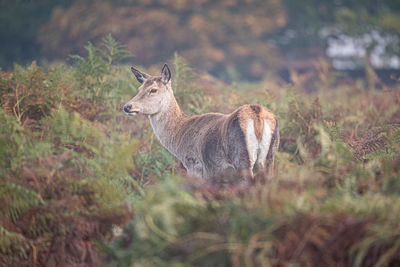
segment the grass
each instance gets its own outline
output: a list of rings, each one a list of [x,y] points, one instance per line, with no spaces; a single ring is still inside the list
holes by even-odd
[[[275,176],[271,179],[260,179],[249,185],[237,184],[233,177],[220,177],[210,180],[201,180],[182,176],[178,162],[155,138],[146,117],[127,118],[121,111],[122,105],[135,95],[138,84],[129,72],[129,66],[117,64],[118,60],[128,55],[121,45],[107,37],[102,47],[87,46],[88,56],[73,56],[76,64],[72,67],[60,62],[41,67],[34,64],[26,67],[15,65],[13,72],[0,72],[1,111],[0,148],[0,264],[21,266],[74,265],[138,266],[196,266],[321,265],[382,266],[399,264],[400,246],[400,85],[382,89],[372,87],[364,81],[344,80],[343,76],[326,68],[304,75],[292,73],[292,85],[283,85],[271,75],[258,83],[238,83],[229,85],[208,75],[189,68],[183,59],[176,54],[172,61],[175,68],[174,87],[179,102],[186,112],[192,114],[214,111],[229,112],[246,103],[260,103],[278,114],[281,136],[281,145],[276,157]],[[116,234],[119,228],[123,230],[122,235]]]

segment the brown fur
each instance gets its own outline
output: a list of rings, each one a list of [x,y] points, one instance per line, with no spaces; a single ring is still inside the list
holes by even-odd
[[[275,123],[276,119],[274,114],[265,108],[260,105],[256,104],[252,104],[250,105],[246,105],[239,111],[238,115],[240,123],[242,129],[246,134],[246,129],[247,123],[251,118],[254,122],[255,133],[258,140],[261,141],[262,134],[264,129],[264,120],[268,120],[271,130],[271,137],[275,127]]]

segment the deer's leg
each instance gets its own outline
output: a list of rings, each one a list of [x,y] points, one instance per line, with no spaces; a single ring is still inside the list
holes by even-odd
[[[199,177],[199,178],[204,177],[203,168],[199,168],[199,166],[189,166],[191,167],[187,168],[187,171],[190,176]]]
[[[254,178],[254,174],[252,169],[248,168],[250,169],[244,169],[240,171],[242,172],[240,172],[242,177],[246,180],[252,180]]]
[[[239,158],[237,161],[238,164],[236,164],[235,168],[237,171],[237,172],[241,177],[242,178],[246,180],[252,180],[254,177],[253,168],[255,163],[254,162],[249,156],[247,149],[243,149],[243,151],[239,154]]]
[[[253,168],[255,174],[265,173],[263,172],[265,172],[265,165],[263,161],[259,160],[258,159],[254,166],[254,170]]]
[[[187,171],[190,176],[198,177],[202,177],[204,176],[203,169],[203,165],[198,158],[195,157],[191,155],[189,155],[184,158],[184,162],[183,163]]]
[[[274,161],[275,155],[279,147],[280,139],[279,130],[277,124],[276,127],[274,131],[274,134],[272,135],[270,147],[266,158],[266,165],[265,169],[268,177],[272,177],[273,173]]]

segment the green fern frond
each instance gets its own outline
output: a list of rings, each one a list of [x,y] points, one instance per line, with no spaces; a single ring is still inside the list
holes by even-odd
[[[45,204],[45,203],[41,196],[37,193],[23,186],[15,184],[5,181],[0,181],[0,200],[4,201],[5,205],[4,215],[9,218],[13,220],[11,221],[16,221],[22,212],[36,206],[41,204]]]
[[[110,65],[121,60],[134,57],[134,55],[129,51],[125,49],[125,46],[118,42],[113,38],[111,34],[108,34],[102,41],[102,45],[103,45],[105,49],[103,49],[99,50],[99,51]]]
[[[18,255],[19,256],[24,256],[26,259],[28,250],[30,249],[29,242],[24,236],[18,233],[13,232],[9,231],[6,229],[1,225],[0,226],[0,256],[1,258],[1,254],[10,254],[10,253],[14,254],[14,253]],[[0,261],[0,265],[2,263],[1,259]]]

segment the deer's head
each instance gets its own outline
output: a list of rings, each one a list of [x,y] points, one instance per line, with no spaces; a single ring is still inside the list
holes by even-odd
[[[165,110],[169,107],[170,101],[174,98],[171,85],[171,73],[169,68],[167,64],[164,64],[161,72],[161,76],[152,76],[148,74],[142,72],[138,70],[133,67],[131,69],[136,78],[142,85],[139,87],[137,95],[130,100],[125,106],[124,104],[123,110],[126,114],[131,115],[141,114],[148,115],[153,115]]]

